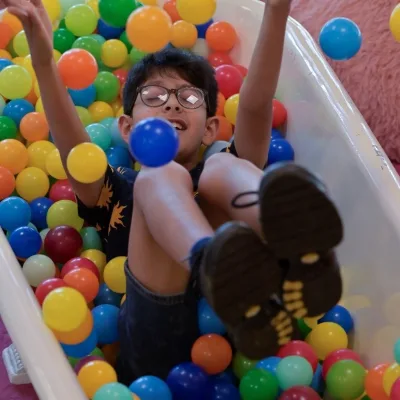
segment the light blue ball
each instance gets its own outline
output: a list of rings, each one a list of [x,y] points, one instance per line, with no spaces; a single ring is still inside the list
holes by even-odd
[[[170,390],[167,384],[162,380],[154,376],[145,376],[136,380],[130,385],[129,389],[135,394],[142,400],[172,400],[172,395]]]
[[[130,390],[125,386],[120,383],[112,382],[114,383],[109,383],[104,385],[98,390],[96,392],[92,400],[132,400],[132,395]]]
[[[276,375],[278,365],[282,359],[280,357],[272,356],[267,358],[266,358],[258,362],[255,367],[261,369],[265,370],[273,374],[274,375]]]
[[[198,323],[200,332],[202,335],[207,334],[216,334],[223,335],[226,333],[226,329],[224,325],[220,319],[215,312],[207,302],[205,298],[202,298],[198,304]]]
[[[296,356],[288,356],[281,360],[277,367],[276,376],[278,380],[280,389],[286,390],[295,386],[309,386],[313,379],[313,370],[311,364],[307,360],[302,357]]]

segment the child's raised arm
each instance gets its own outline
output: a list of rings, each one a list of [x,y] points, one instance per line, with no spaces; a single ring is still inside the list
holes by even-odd
[[[52,27],[41,0],[0,0],[0,9],[8,7],[8,11],[18,17],[22,22],[27,38],[31,52],[32,62],[39,84],[42,101],[53,139],[60,153],[63,164],[66,171],[66,160],[70,150],[79,144],[91,141],[77,114],[73,103],[62,81],[53,58]],[[82,184],[75,181],[69,176],[70,181],[75,192],[84,204],[89,207],[96,205],[104,179],[92,184]]]
[[[265,7],[263,20],[255,48],[249,68],[248,74],[240,92],[240,100],[235,132],[235,146],[240,157],[250,161],[260,168],[264,167],[266,163],[270,142],[272,123],[272,102],[275,94],[281,66],[286,25],[289,14],[291,0],[265,0]]]

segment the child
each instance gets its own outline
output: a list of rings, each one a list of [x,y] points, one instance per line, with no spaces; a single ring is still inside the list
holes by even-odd
[[[332,249],[342,240],[342,226],[339,216],[322,183],[304,169],[292,164],[277,165],[263,172],[269,148],[272,104],[280,69],[286,23],[291,0],[270,0],[265,4],[264,19],[246,80],[242,88],[234,142],[221,153],[214,155],[204,163],[197,163],[201,144],[211,145],[218,129],[216,114],[217,86],[213,70],[203,58],[177,50],[165,50],[146,57],[133,68],[126,83],[124,94],[124,114],[118,122],[125,141],[136,123],[148,117],[163,117],[175,125],[180,139],[179,153],[175,161],[161,168],[144,168],[137,174],[129,171],[129,178],[109,167],[103,179],[93,184],[81,184],[70,178],[77,197],[81,216],[96,227],[102,236],[108,260],[126,254],[127,298],[121,310],[119,327],[121,350],[118,365],[119,380],[129,385],[136,377],[150,374],[165,378],[172,367],[190,359],[191,346],[198,336],[197,302],[203,294],[225,324],[236,348],[249,358],[258,359],[274,354],[280,346],[293,338],[296,332],[295,318],[318,315],[327,311],[339,301],[341,294],[341,277]],[[71,149],[89,138],[77,115],[58,73],[52,55],[51,28],[40,0],[0,0],[21,19],[28,39],[46,113],[54,140],[64,163]]]

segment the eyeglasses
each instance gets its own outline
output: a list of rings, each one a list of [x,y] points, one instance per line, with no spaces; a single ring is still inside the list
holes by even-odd
[[[156,85],[147,85],[149,86],[144,86],[137,89],[143,103],[150,107],[160,107],[167,103],[172,93],[176,95],[177,100],[182,107],[189,109],[195,109],[199,108],[204,104],[207,93],[201,89],[193,87],[184,87],[177,89],[168,89],[164,87]]]

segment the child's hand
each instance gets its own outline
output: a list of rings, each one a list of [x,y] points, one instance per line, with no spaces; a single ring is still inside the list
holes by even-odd
[[[53,37],[52,26],[41,0],[0,0],[0,9],[8,8],[9,12],[19,18],[23,26],[29,44],[32,60],[32,65],[37,66],[51,62],[53,55]]]

